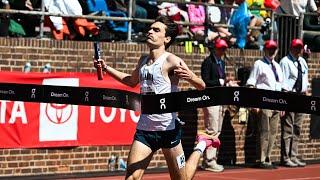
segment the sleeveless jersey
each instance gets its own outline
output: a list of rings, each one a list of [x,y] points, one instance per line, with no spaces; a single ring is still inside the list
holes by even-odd
[[[142,66],[140,69],[139,75],[140,81],[140,88],[141,94],[162,94],[166,93],[177,92],[179,88],[175,85],[171,85],[171,83],[166,81],[162,74],[163,65],[170,53],[164,52],[159,58],[155,60],[153,64],[147,66],[147,58],[143,59]],[[175,112],[171,113],[155,114],[141,114],[137,125],[137,129],[147,131],[162,131],[171,130],[175,128],[175,120],[177,116]]]

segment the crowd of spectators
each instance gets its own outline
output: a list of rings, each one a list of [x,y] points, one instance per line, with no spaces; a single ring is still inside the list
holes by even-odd
[[[193,40],[206,43],[213,42],[217,39],[225,39],[231,47],[262,49],[264,41],[270,39],[270,34],[271,18],[271,10],[262,10],[260,9],[268,8],[278,13],[292,14],[298,17],[300,13],[317,11],[318,0],[302,0],[298,1],[288,0],[190,0],[196,2],[212,4],[212,6],[207,6],[194,4],[188,0],[184,3],[159,2],[155,0],[133,0],[132,9],[132,17],[142,19],[153,19],[158,15],[165,15],[170,16],[173,20],[196,24],[197,25],[180,25],[180,39],[185,40]],[[109,41],[126,40],[128,31],[128,22],[122,21],[115,21],[89,20],[81,18],[70,18],[50,16],[45,18],[44,25],[51,28],[48,36],[58,40],[92,40]],[[129,0],[43,0],[46,12],[73,15],[88,15],[105,16],[128,17],[129,13]],[[20,14],[9,14],[1,13],[0,36],[11,36],[34,37],[39,36],[40,16]],[[41,0],[1,0],[1,8],[6,9],[11,9],[37,11],[41,11]],[[132,28],[133,41],[144,41],[144,34],[148,24],[136,21],[134,21]],[[319,31],[319,18],[316,16],[305,16],[304,23],[305,30]],[[315,33],[306,33],[306,40],[320,42],[320,36]],[[318,49],[316,45],[313,49]],[[238,6],[238,8],[232,8]]]

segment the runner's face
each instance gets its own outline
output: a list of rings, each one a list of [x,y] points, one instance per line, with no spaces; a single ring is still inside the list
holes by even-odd
[[[166,32],[166,25],[160,22],[156,22],[151,25],[149,30],[147,34],[147,44],[152,48],[157,48],[161,46],[165,46],[165,44],[169,42],[170,38],[165,36]]]

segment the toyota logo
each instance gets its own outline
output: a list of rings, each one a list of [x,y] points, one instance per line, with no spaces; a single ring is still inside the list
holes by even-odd
[[[56,124],[62,124],[68,121],[70,118],[72,114],[73,110],[73,106],[68,104],[63,104],[47,103],[45,111],[46,115],[50,121]]]

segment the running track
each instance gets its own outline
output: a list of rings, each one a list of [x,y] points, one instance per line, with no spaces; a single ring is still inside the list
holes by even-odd
[[[312,164],[314,165],[309,165],[303,168],[293,168],[279,167],[278,169],[268,170],[253,168],[247,168],[227,169],[221,173],[215,173],[207,171],[203,171],[201,170],[196,173],[194,180],[206,180],[210,179],[215,180],[320,180],[320,164]],[[170,180],[169,173],[153,173],[151,174],[145,174],[142,180]],[[85,178],[79,178],[67,179],[70,180],[120,180],[125,178],[122,176],[111,176],[107,177]]]

